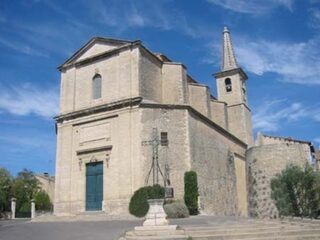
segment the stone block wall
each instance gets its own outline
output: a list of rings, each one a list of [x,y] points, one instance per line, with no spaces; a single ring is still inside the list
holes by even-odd
[[[274,218],[278,216],[278,212],[274,203],[271,197],[271,188],[270,186],[271,180],[274,176],[282,171],[289,164],[295,164],[303,167],[310,159],[310,149],[308,144],[273,144],[251,147],[247,152],[248,193],[249,199],[249,212],[250,216],[262,218]]]
[[[147,101],[155,102],[160,104],[162,100],[162,81],[161,70],[162,64],[160,60],[155,56],[151,54],[144,49],[140,47],[139,64],[139,76],[138,80],[139,82],[140,96],[144,98]]]
[[[228,130],[234,135],[243,141],[250,146],[254,145],[253,144],[252,126],[251,115],[251,111],[243,104],[236,104],[238,105],[227,106],[228,116]]]
[[[218,131],[212,124],[204,122],[200,117],[190,112],[188,120],[189,122],[189,133],[191,165],[191,169],[197,172],[202,212],[217,215],[242,215],[246,216],[246,194],[245,192],[240,195],[237,194],[246,187],[242,186],[243,180],[237,178],[235,163],[235,155],[241,156],[244,160],[246,145],[240,144],[234,141],[226,134]],[[238,197],[239,198],[243,199],[241,207],[238,203]],[[243,179],[243,176],[237,176]],[[237,180],[238,182],[239,187],[237,187]],[[244,194],[245,199],[242,198]]]
[[[78,66],[75,66],[66,70],[62,71],[61,76],[60,105],[60,113],[62,114],[111,102],[129,98],[136,97],[140,94],[138,77],[139,67],[139,51],[137,47],[136,48],[123,51],[108,57],[107,59],[96,61],[90,64]],[[100,74],[102,79],[102,95],[100,99],[93,99],[92,95],[93,91],[92,86],[92,80],[95,74]]]
[[[175,63],[169,62],[165,62],[162,66],[162,103],[169,104],[187,104],[188,102],[187,76],[186,70],[182,64]]]
[[[184,109],[173,109],[162,107],[156,107],[152,108],[142,108],[142,116],[141,121],[143,128],[141,133],[141,137],[145,142],[153,139],[153,128],[157,128],[158,132],[158,136],[160,136],[161,132],[167,132],[168,136],[168,146],[159,146],[159,158],[160,168],[163,174],[165,173],[165,165],[169,164],[169,176],[171,185],[174,189],[174,194],[176,199],[182,199],[184,194],[184,173],[190,170],[190,161],[188,135],[188,127],[187,123],[188,111]],[[141,153],[141,163],[143,166],[143,179],[146,180],[152,161],[152,145],[142,146]],[[163,177],[159,173],[159,182],[162,186],[164,183]],[[152,185],[152,173],[147,184]]]
[[[190,83],[188,84],[189,94],[189,102],[191,106],[203,115],[209,118],[211,118],[211,110],[209,100],[210,102],[210,95],[208,86],[199,84]]]
[[[54,203],[54,198],[55,184],[55,180],[54,176],[50,176],[40,175],[35,175],[35,176],[40,183],[41,187],[41,189],[47,193],[50,199],[51,203]]]
[[[131,108],[129,107],[70,120],[58,125],[58,131],[56,171],[56,186],[54,211],[56,215],[71,215],[85,212],[86,190],[86,164],[92,162],[103,162],[103,208],[107,214],[128,214],[128,205],[130,198],[135,190],[143,184],[142,173],[143,166],[141,163],[140,153],[141,143],[140,133],[141,129],[140,122],[141,117],[139,108]]]
[[[227,105],[226,103],[215,100],[211,100],[210,102],[211,114],[211,120],[216,123],[223,128],[227,130],[228,130],[228,118]]]

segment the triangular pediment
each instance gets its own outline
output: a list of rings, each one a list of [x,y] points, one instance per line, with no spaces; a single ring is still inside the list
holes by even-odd
[[[124,45],[132,43],[131,41],[122,40],[106,38],[96,37],[94,37],[63,63],[62,66],[69,65],[69,64],[77,62],[103,53],[124,46]]]

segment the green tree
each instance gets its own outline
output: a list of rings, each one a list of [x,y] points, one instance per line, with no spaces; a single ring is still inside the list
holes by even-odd
[[[39,185],[40,185],[39,181],[36,178],[33,172],[29,170],[25,169],[24,169],[20,172],[19,172],[13,183],[12,190],[13,195],[17,200],[17,211],[20,212],[26,212],[30,211],[31,207],[31,200],[39,190],[40,189]]]
[[[45,191],[41,190],[37,192],[34,197],[35,201],[36,208],[37,210],[41,210],[46,211],[51,210],[52,206],[49,196]]]
[[[192,171],[188,171],[190,172],[186,172],[184,176],[184,200],[187,207],[189,211],[190,215],[196,215],[199,213],[198,208],[198,195],[199,197],[198,188],[197,176],[196,172]]]
[[[315,172],[311,166],[306,165],[304,169],[298,166],[294,165],[288,165],[282,172],[274,177],[271,181],[271,187],[272,191],[271,195],[274,200],[277,207],[280,215],[288,216],[289,215],[303,217],[316,217],[319,215],[318,212],[320,208],[320,177],[319,172]]]
[[[11,190],[12,186],[12,177],[9,172],[4,168],[0,168],[0,212],[9,211],[10,207]]]

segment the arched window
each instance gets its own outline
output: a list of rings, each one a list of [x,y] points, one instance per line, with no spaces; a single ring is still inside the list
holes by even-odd
[[[225,86],[226,92],[231,92],[232,90],[232,86],[231,79],[230,78],[226,78],[225,81]]]
[[[102,82],[101,75],[97,74],[93,77],[92,84],[93,95],[93,99],[97,99],[101,98],[101,84]]]

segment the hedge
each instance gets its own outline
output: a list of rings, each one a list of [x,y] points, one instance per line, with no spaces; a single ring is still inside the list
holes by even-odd
[[[190,172],[186,172],[184,176],[184,200],[187,207],[189,211],[190,215],[196,215],[199,213],[198,208],[198,195],[199,197],[198,188],[197,176],[196,172],[192,171],[188,171]]]
[[[164,198],[165,194],[165,192],[164,188],[159,185],[155,185],[153,186],[149,186],[143,187],[134,192],[133,196],[131,198],[129,206],[129,213],[137,217],[144,217],[147,213],[149,209],[149,205],[147,201],[149,199],[160,199]]]

